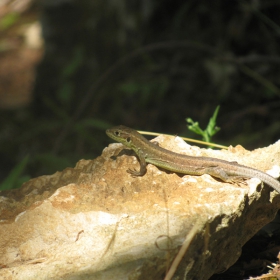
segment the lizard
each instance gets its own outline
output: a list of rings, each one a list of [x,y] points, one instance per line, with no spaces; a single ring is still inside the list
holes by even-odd
[[[146,172],[147,163],[149,163],[164,169],[178,173],[192,175],[199,175],[208,174],[225,182],[233,183],[238,181],[241,178],[257,178],[267,184],[279,193],[280,193],[280,182],[268,174],[257,169],[252,168],[248,166],[242,165],[236,162],[232,162],[216,158],[200,156],[192,156],[176,153],[163,148],[156,143],[150,142],[142,135],[135,130],[122,125],[120,125],[106,130],[106,134],[111,138],[121,143],[135,152],[138,157],[140,164],[140,171],[129,169],[126,171],[133,176],[143,176]]]

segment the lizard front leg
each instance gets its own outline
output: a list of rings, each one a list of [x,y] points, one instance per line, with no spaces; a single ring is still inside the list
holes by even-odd
[[[140,166],[140,170],[138,171],[134,169],[135,170],[129,169],[126,171],[134,177],[137,176],[143,176],[146,172],[147,171],[146,166],[147,165],[144,154],[140,149],[139,151],[138,149],[137,154],[139,160]]]

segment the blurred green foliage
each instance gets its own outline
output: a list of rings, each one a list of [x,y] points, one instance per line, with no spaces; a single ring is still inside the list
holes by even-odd
[[[22,184],[30,179],[30,176],[26,175],[22,175],[25,170],[29,160],[29,156],[27,156],[23,158],[22,161],[17,164],[10,172],[3,182],[1,182],[0,187],[0,191],[3,190],[8,190],[20,187]]]
[[[0,30],[4,31],[5,30],[6,30],[12,26],[18,21],[20,16],[19,15],[19,14],[15,12],[12,12],[7,14],[1,18],[0,19]]]

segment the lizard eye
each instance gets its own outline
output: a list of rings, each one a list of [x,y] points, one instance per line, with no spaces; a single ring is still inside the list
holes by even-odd
[[[120,132],[119,131],[115,131],[114,133],[116,136],[120,136]]]
[[[131,140],[130,136],[129,138],[128,136],[126,139],[127,142],[130,142]]]

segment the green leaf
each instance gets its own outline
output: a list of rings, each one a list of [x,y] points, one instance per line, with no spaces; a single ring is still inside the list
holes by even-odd
[[[190,118],[185,119],[187,120],[187,122],[191,124],[190,126],[189,124],[188,129],[199,135],[203,135],[202,136],[204,135],[204,130],[203,132],[199,126],[199,123],[197,122],[195,122]]]
[[[220,129],[220,128],[216,126],[216,121],[217,117],[220,107],[221,106],[217,106],[212,117],[210,118],[207,128],[207,134],[211,137],[217,133]]]

